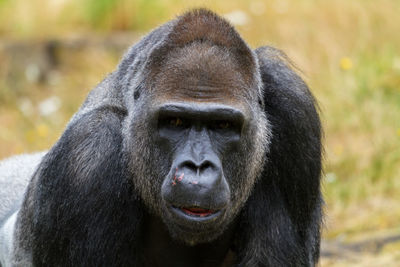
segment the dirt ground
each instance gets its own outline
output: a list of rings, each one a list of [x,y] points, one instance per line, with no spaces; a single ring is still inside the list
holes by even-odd
[[[385,231],[384,233],[368,234],[368,236],[359,237],[349,242],[337,240],[324,240],[321,245],[321,255],[320,266],[324,267],[331,266],[339,267],[343,266],[377,267],[375,266],[396,267],[400,266],[400,229]]]

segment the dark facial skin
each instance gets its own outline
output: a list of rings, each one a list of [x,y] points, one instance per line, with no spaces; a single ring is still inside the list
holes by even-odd
[[[163,153],[172,155],[173,160],[169,171],[162,184],[161,193],[165,215],[168,219],[168,225],[174,225],[175,229],[179,228],[179,234],[197,236],[208,235],[214,240],[206,245],[202,244],[185,244],[178,240],[172,238],[164,222],[154,216],[149,216],[146,233],[150,236],[145,243],[146,265],[151,266],[230,266],[235,258],[230,250],[234,236],[235,223],[231,223],[223,233],[215,239],[214,236],[226,221],[227,216],[231,207],[231,193],[229,179],[224,173],[223,162],[227,156],[238,152],[246,119],[244,112],[239,109],[229,105],[213,103],[199,103],[167,102],[159,105],[155,108],[153,117],[157,124],[156,141]]]
[[[163,148],[172,151],[174,158],[170,171],[163,183],[161,191],[162,197],[171,216],[176,223],[189,226],[195,222],[205,224],[211,224],[223,216],[230,200],[230,190],[222,165],[221,161],[226,153],[234,153],[240,140],[244,117],[242,112],[231,107],[215,104],[197,104],[169,103],[158,107],[158,138]]]

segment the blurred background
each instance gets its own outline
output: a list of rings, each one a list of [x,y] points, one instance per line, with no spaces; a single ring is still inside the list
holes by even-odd
[[[400,260],[400,1],[396,0],[295,0],[214,1],[152,0],[0,0],[0,159],[16,154],[48,149],[58,139],[70,117],[78,108],[91,88],[113,70],[126,49],[147,32],[191,7],[208,7],[229,19],[253,48],[263,45],[270,45],[284,50],[302,71],[302,76],[309,84],[319,103],[325,131],[325,172],[323,178],[323,191],[326,199],[324,237],[321,266],[399,266]]]

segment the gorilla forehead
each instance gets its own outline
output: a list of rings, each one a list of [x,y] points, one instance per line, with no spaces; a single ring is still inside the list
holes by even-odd
[[[255,88],[253,88],[255,83],[241,72],[240,65],[230,51],[224,47],[219,46],[209,42],[197,41],[189,44],[183,47],[175,49],[169,52],[164,64],[154,75],[154,84],[155,95],[160,100],[164,99],[182,101],[215,102],[243,106],[245,99],[254,97]]]

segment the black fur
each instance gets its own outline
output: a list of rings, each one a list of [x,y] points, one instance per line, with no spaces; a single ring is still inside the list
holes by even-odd
[[[321,160],[321,128],[315,102],[307,86],[295,72],[283,53],[265,46],[252,52],[231,26],[218,16],[206,10],[195,10],[160,27],[145,37],[128,52],[117,69],[92,91],[59,140],[43,159],[31,181],[17,221],[14,258],[16,266],[133,266],[154,265],[151,255],[174,255],[163,262],[165,266],[183,266],[192,260],[193,266],[231,266],[313,266],[318,262],[319,254],[322,197],[320,190]],[[206,241],[192,237],[193,244],[185,244],[173,240],[169,234],[175,227],[165,227],[170,221],[162,216],[160,191],[162,181],[148,180],[156,176],[167,176],[171,163],[170,155],[164,155],[152,144],[153,132],[150,115],[155,96],[165,96],[173,91],[157,89],[157,81],[169,79],[167,70],[159,75],[158,71],[171,66],[171,52],[191,45],[200,51],[211,44],[217,46],[215,57],[210,58],[209,64],[214,64],[213,59],[230,55],[228,66],[240,69],[241,75],[231,77],[241,81],[247,90],[229,89],[248,105],[249,114],[253,114],[245,126],[243,147],[224,164],[232,192],[231,207],[218,238]],[[184,64],[190,64],[197,55],[186,55]],[[209,68],[222,72],[217,62]],[[216,249],[216,255],[206,256]],[[262,152],[260,160],[256,154]],[[256,136],[260,130],[263,136]]]
[[[269,47],[262,47],[255,50],[258,56],[264,89],[265,111],[272,127],[272,138],[267,163],[262,174],[262,179],[256,185],[243,213],[242,229],[247,229],[242,237],[243,243],[249,246],[243,250],[244,266],[257,266],[260,262],[265,266],[309,266],[317,263],[319,257],[321,213],[322,198],[320,190],[321,158],[321,126],[315,106],[315,101],[307,86],[291,68],[290,63],[282,52]]]

